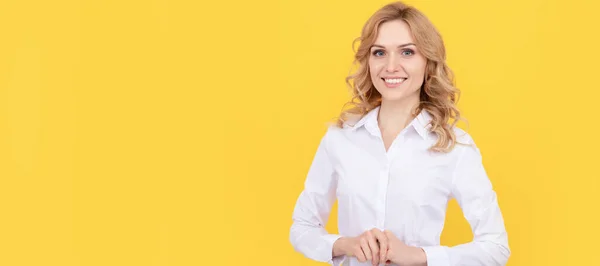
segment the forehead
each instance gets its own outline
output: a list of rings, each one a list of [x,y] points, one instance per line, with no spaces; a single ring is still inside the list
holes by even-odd
[[[414,43],[410,29],[408,25],[404,21],[398,20],[393,20],[382,23],[379,27],[378,34],[375,43],[380,45],[389,46],[395,46],[407,43]]]

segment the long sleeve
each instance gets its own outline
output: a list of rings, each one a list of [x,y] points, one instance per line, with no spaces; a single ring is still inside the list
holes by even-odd
[[[497,196],[483,166],[480,151],[472,142],[469,146],[464,147],[454,172],[452,194],[459,204],[466,219],[470,224],[474,237],[471,242],[451,247],[441,246],[423,247],[427,257],[428,266],[455,266],[462,265],[501,266],[506,264],[510,255],[507,233],[505,229],[504,222],[498,203]]]
[[[332,258],[333,243],[342,236],[334,234],[330,234],[326,231],[325,226],[329,217],[332,206],[336,198],[336,189],[337,183],[327,149],[327,134],[325,134],[319,145],[308,172],[303,189],[298,198],[292,215],[293,221],[290,231],[290,241],[295,250],[301,253],[306,257],[319,262],[326,262],[332,265],[340,265],[342,261],[341,257]]]

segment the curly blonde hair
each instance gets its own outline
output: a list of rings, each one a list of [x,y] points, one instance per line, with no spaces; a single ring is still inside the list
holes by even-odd
[[[353,65],[358,65],[356,72],[346,77],[346,83],[350,88],[352,96],[351,100],[345,104],[342,112],[337,120],[336,126],[341,127],[349,121],[351,117],[360,118],[381,104],[381,95],[374,86],[370,77],[368,61],[370,55],[369,51],[378,36],[378,27],[385,22],[395,20],[402,20],[409,26],[416,45],[427,60],[424,81],[420,91],[420,103],[414,111],[415,117],[421,110],[426,110],[432,115],[431,129],[438,137],[438,141],[429,150],[441,152],[450,152],[456,144],[456,137],[453,128],[461,117],[457,105],[460,94],[460,90],[454,86],[454,80],[453,73],[446,63],[446,54],[444,44],[441,36],[435,27],[423,13],[416,9],[401,2],[394,2],[384,6],[373,14],[368,20],[364,26],[360,37],[354,40],[353,48],[358,41],[360,44],[355,53]],[[352,107],[347,109],[348,105]]]

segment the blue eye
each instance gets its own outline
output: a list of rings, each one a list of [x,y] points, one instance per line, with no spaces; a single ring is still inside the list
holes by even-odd
[[[381,50],[375,50],[372,54],[375,56],[383,56],[384,54],[385,53]]]
[[[406,49],[402,51],[402,54],[405,55],[409,56],[414,54],[414,51],[410,49]]]

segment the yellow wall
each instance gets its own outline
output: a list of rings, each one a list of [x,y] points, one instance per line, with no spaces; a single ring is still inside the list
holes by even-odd
[[[319,265],[294,252],[288,240],[292,209],[327,119],[336,116],[347,96],[344,81],[352,59],[351,41],[359,35],[363,22],[386,1],[270,1],[217,1],[201,4],[196,1],[33,1],[3,0],[0,9],[0,265],[102,265]],[[600,19],[597,1],[457,1],[408,1],[424,11],[439,28],[445,38],[451,64],[463,93],[460,106],[470,123],[469,131],[481,148],[487,170],[499,194],[513,253],[508,265],[600,265],[597,249],[599,233],[598,198],[598,70],[600,40],[596,37]],[[442,243],[451,245],[470,240],[471,233],[455,202],[451,203]],[[336,230],[334,214],[327,229]]]

